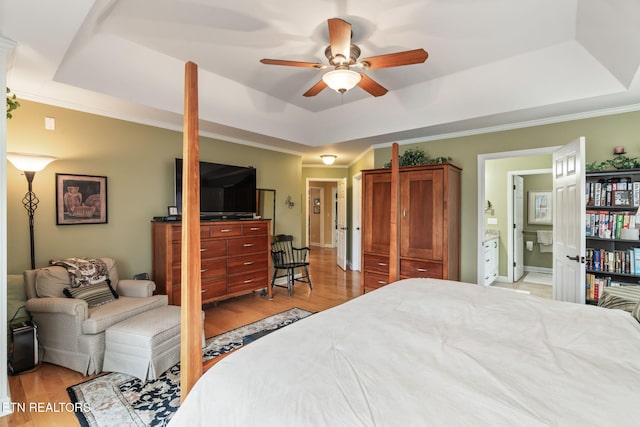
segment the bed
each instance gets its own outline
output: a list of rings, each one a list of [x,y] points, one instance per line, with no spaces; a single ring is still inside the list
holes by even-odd
[[[169,426],[221,425],[226,426],[379,426],[444,425],[448,426],[553,425],[637,426],[640,419],[640,323],[628,312],[543,299],[506,290],[457,282],[432,279],[404,279],[299,321],[255,341],[217,363],[199,379],[171,421]]]

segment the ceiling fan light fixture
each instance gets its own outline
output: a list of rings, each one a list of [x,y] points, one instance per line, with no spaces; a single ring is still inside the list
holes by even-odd
[[[347,69],[337,69],[323,74],[322,80],[326,83],[328,87],[340,93],[343,93],[353,88],[360,82],[361,78],[360,73]]]
[[[327,155],[322,155],[320,156],[322,160],[325,165],[332,165],[335,161],[337,157],[338,156],[331,154],[325,154]]]

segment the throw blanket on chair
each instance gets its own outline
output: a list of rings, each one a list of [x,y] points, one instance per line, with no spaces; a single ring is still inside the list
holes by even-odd
[[[73,288],[101,282],[108,281],[108,273],[106,263],[100,259],[91,259],[74,257],[61,260],[50,260],[50,265],[59,266],[66,268],[71,279],[71,285]]]

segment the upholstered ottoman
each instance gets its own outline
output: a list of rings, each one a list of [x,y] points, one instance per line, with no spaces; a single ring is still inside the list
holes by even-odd
[[[107,329],[105,333],[105,352],[103,370],[126,373],[137,377],[143,380],[156,378],[169,368],[180,361],[180,307],[168,305],[156,308],[137,315],[114,325]]]

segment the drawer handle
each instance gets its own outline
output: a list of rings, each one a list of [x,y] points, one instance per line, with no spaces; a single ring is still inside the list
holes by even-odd
[[[200,272],[203,273],[209,270],[207,269],[201,269]]]
[[[200,252],[204,252],[208,250],[206,248],[202,248],[201,247]]]
[[[251,265],[255,263],[256,262],[250,261],[246,261],[248,262],[244,262],[244,265]]]
[[[387,283],[386,281],[378,280],[377,283],[380,284],[387,284]]]
[[[201,289],[201,293],[203,293],[203,294],[208,292],[208,289]]]
[[[262,229],[259,227],[251,227],[250,230],[253,231],[258,231]]]
[[[255,245],[253,244],[248,243],[243,245],[245,247],[251,247]]]
[[[254,281],[253,279],[247,279],[249,280],[244,280],[243,284],[244,283],[250,283]]]
[[[381,266],[387,266],[388,264],[386,263],[378,262],[378,265]]]
[[[427,272],[427,269],[423,268],[417,268],[416,270],[419,272]]]
[[[222,233],[225,233],[233,231],[230,229],[223,229],[219,231]]]

